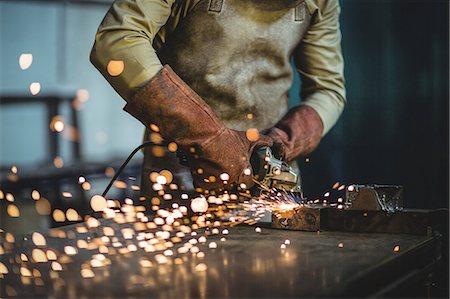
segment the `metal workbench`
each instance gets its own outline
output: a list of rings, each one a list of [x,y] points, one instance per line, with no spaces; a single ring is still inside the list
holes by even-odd
[[[39,270],[37,277],[24,278],[19,274],[21,263],[12,263],[22,252],[29,256],[33,245],[28,236],[23,240],[16,240],[14,253],[2,255],[0,260],[9,267],[9,272],[1,281],[1,296],[10,297],[91,298],[123,298],[127,297],[164,298],[288,298],[311,297],[375,297],[395,295],[396,290],[424,279],[435,270],[441,258],[440,235],[435,233],[427,236],[396,234],[334,232],[308,232],[277,230],[263,227],[260,233],[255,232],[255,226],[239,226],[228,229],[230,234],[207,235],[207,243],[197,245],[206,255],[202,258],[190,253],[177,255],[174,246],[175,255],[160,265],[155,259],[156,253],[147,253],[138,247],[137,251],[106,256],[111,260],[110,265],[92,269],[95,276],[91,278],[81,278],[80,271],[98,250],[79,249],[79,253],[66,260],[61,272],[51,271],[50,263],[25,263],[30,272],[35,268]],[[67,245],[75,246],[77,239],[95,240],[96,235],[91,231],[83,234],[75,233],[74,226],[62,229],[73,233],[65,238],[47,237],[47,246],[57,252],[64,252],[63,248]],[[139,262],[143,256],[152,262],[152,267],[142,267]],[[208,268],[201,272],[196,265],[204,263]],[[208,243],[215,241],[218,246],[214,249],[208,248]],[[284,250],[281,246],[287,240],[291,241]],[[127,241],[137,245],[137,239]],[[114,229],[122,229],[118,224]]]

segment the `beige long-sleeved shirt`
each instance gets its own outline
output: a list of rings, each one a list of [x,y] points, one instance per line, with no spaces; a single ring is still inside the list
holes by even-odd
[[[162,67],[156,52],[189,12],[200,0],[116,0],[99,27],[91,54],[91,60],[119,94],[127,101],[137,88],[141,87],[153,77]],[[299,50],[295,54],[296,67],[302,79],[301,96],[303,104],[311,106],[319,113],[324,125],[324,134],[328,132],[335,123],[342,112],[345,102],[345,91],[343,71],[343,59],[340,46],[341,36],[339,26],[339,17],[340,9],[338,0],[305,0],[308,10],[312,17],[311,24],[301,42]],[[107,70],[109,61],[121,61],[125,64],[123,71],[117,76],[110,75]]]

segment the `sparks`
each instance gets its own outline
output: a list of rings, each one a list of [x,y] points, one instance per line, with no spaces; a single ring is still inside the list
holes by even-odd
[[[34,82],[30,84],[29,89],[31,94],[34,95],[38,95],[41,90],[41,84],[38,82]]]
[[[19,60],[19,65],[22,70],[26,70],[27,69],[32,65],[33,59],[33,55],[29,53],[24,53],[20,55]]]

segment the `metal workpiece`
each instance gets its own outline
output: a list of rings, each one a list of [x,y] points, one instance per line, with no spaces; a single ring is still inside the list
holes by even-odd
[[[406,209],[389,212],[381,210],[361,210],[339,209],[317,205],[305,205],[294,209],[273,211],[272,214],[271,228],[305,231],[332,231],[355,232],[380,233],[414,234],[419,235],[430,235],[436,230],[442,230],[438,223],[445,223],[444,219],[448,218],[448,210],[443,209],[435,210],[420,210]]]
[[[271,227],[273,228],[293,230],[312,231],[319,231],[321,228],[321,211],[323,207],[319,205],[304,205],[296,208],[283,210],[284,209],[272,211],[272,218]]]
[[[108,263],[96,268],[93,262],[98,250],[78,248],[78,253],[68,256],[66,246],[76,247],[79,240],[88,240],[88,244],[97,242],[95,234],[80,234],[71,229],[65,234],[72,238],[47,237],[47,243],[59,256],[60,269],[52,268],[51,263],[22,262],[19,257],[22,253],[30,257],[33,246],[30,241],[26,241],[13,252],[3,255],[1,260],[8,265],[9,274],[4,274],[0,295],[14,294],[18,297],[80,298],[123,298],[127,297],[164,298],[239,298],[364,297],[376,294],[389,295],[390,290],[385,287],[413,273],[427,269],[432,272],[440,255],[436,236],[428,236],[327,232],[303,232],[263,228],[257,231],[251,226],[239,226],[229,229],[229,234],[208,235],[206,244],[197,244],[203,256],[189,252],[181,254],[173,247],[174,256],[162,256],[161,252],[146,252],[139,247],[136,238],[123,241],[131,250],[116,249],[116,253],[109,252],[103,254]],[[7,260],[16,260],[16,265],[7,264]],[[21,274],[32,273],[30,277]],[[114,229],[123,229],[121,225]]]
[[[378,185],[374,184],[370,185],[354,185],[346,189],[345,202],[349,210],[378,210],[392,212],[399,210],[403,208],[403,187],[398,185]]]
[[[414,233],[426,234],[429,220],[427,213],[421,212],[412,213],[407,211],[403,212],[403,187],[396,185],[351,185],[346,189],[345,200],[338,208],[331,207],[327,204],[316,204],[304,203],[300,204],[295,208],[274,210],[272,213],[272,220],[271,225],[273,228],[308,231],[329,230],[370,232]]]

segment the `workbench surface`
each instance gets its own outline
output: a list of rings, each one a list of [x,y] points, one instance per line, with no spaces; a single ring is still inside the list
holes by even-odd
[[[50,263],[13,263],[22,251],[30,258],[32,248],[37,248],[29,241],[16,242],[15,253],[2,255],[1,260],[9,270],[2,280],[1,295],[16,295],[20,297],[116,298],[133,297],[160,298],[269,298],[361,296],[381,295],[384,289],[393,283],[398,284],[405,277],[431,267],[439,256],[438,238],[434,236],[329,232],[303,232],[262,228],[260,233],[255,232],[255,226],[238,226],[228,229],[230,234],[222,235],[223,227],[218,235],[207,235],[207,243],[195,245],[206,255],[200,258],[193,253],[177,254],[177,245],[172,249],[175,254],[159,264],[155,258],[156,253],[148,253],[138,247],[136,251],[105,255],[112,263],[98,268],[91,267],[94,277],[84,279],[80,274],[81,269],[87,267],[91,258],[98,250],[79,249],[78,254],[62,259],[62,271],[52,271]],[[75,246],[79,233],[71,238],[47,237],[47,246],[62,254],[65,245]],[[41,277],[20,277],[20,266],[24,266],[31,271],[38,268]],[[152,267],[142,267],[141,258],[149,259]],[[217,248],[212,249],[207,246],[212,242],[217,242]],[[280,247],[287,239],[290,243],[284,249]],[[126,244],[137,244],[138,240],[134,239]],[[185,242],[193,237],[187,235]]]

